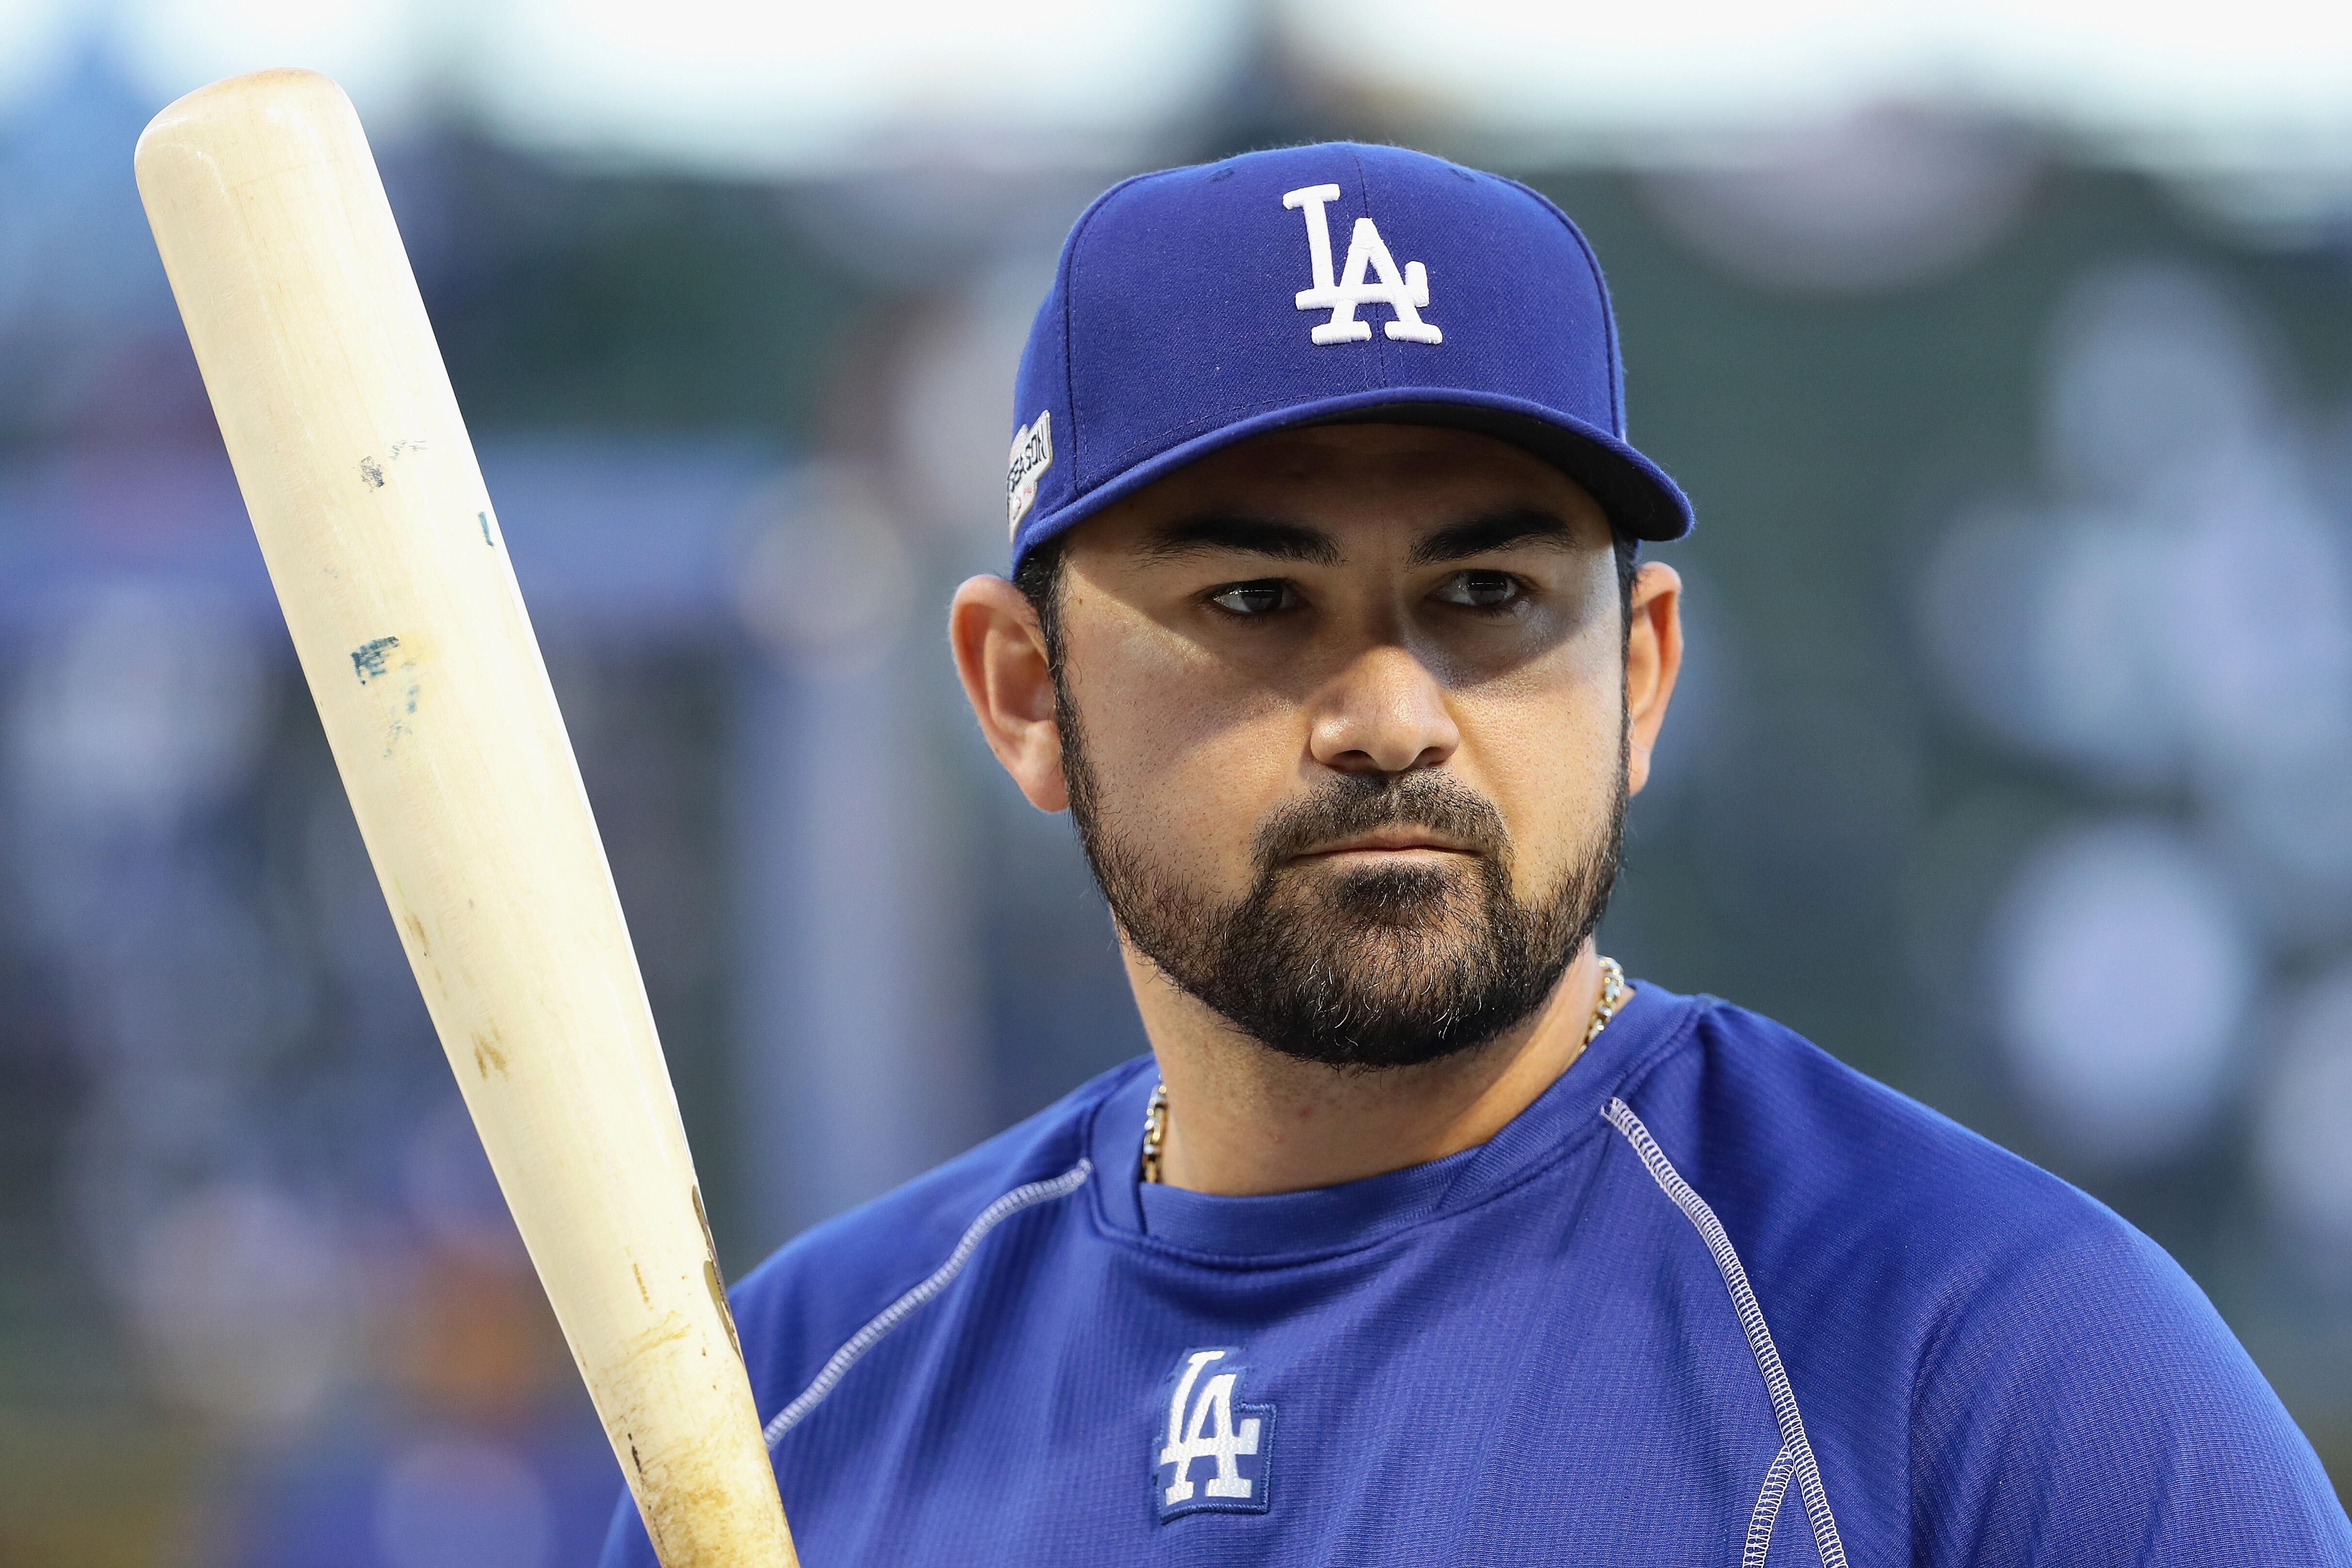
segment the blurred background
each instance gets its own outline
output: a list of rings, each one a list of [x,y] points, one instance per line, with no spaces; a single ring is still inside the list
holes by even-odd
[[[531,1568],[590,1561],[619,1481],[497,1199],[373,879],[269,590],[134,194],[129,153],[151,113],[207,79],[278,63],[337,74],[368,121],[563,702],[646,973],[729,1272],[1143,1048],[1108,934],[1064,821],[1034,816],[986,757],[952,684],[940,630],[950,585],[1003,563],[1001,488],[1013,359],[1065,230],[1091,195],[1129,172],[1333,134],[1404,142],[1527,178],[1578,218],[1608,265],[1624,331],[1633,434],[1696,498],[1700,531],[1664,552],[1690,583],[1691,659],[1603,942],[1636,975],[1747,1003],[2103,1197],[2181,1258],[2247,1342],[2339,1480],[2352,1468],[2352,10],[2269,0],[2209,9],[2077,0],[1548,3],[1494,0],[1035,0],[1007,11],[929,3],[817,8],[541,0],[14,0],[0,8],[0,1563]]]

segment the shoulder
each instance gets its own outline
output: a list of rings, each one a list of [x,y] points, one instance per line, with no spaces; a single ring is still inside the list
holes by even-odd
[[[1906,1454],[1916,1525],[1933,1560],[2043,1560],[2011,1550],[2021,1542],[2154,1542],[2180,1561],[2214,1561],[2206,1549],[2244,1531],[2267,1532],[2278,1561],[2346,1563],[2352,1538],[2311,1448],[2203,1292],[2164,1250],[2097,1200],[1921,1104],[1844,1066],[1780,1024],[1711,999],[1697,1004],[1686,1038],[1620,1091],[1681,1174],[1717,1214],[1746,1268],[1811,1424],[1823,1426],[1825,1475],[1847,1469],[1853,1486],[1891,1454]]]
[[[1922,1366],[1932,1370],[1939,1344],[1974,1321],[1998,1321],[2013,1333],[2031,1317],[2074,1326],[2070,1339],[2131,1323],[2237,1350],[2203,1293],[2163,1250],[2098,1200],[1926,1106],[1849,1068],[1783,1026],[1744,1009],[1708,999],[1696,1006],[1687,1042],[1628,1087],[1624,1096],[1684,1176],[1717,1213],[1758,1280],[1818,1322],[1850,1328],[1857,1337],[1898,1328]]]
[[[1717,1212],[1746,1257],[1752,1251],[1825,1293],[1945,1287],[1975,1289],[2060,1256],[2186,1280],[2156,1247],[2095,1199],[1918,1102],[1851,1068],[1783,1026],[1743,1008],[1705,997],[1694,1004],[1685,1041],[1631,1079],[1621,1093],[1678,1170]]]
[[[878,1312],[963,1255],[958,1251],[1016,1215],[1075,1193],[1092,1177],[1085,1153],[1093,1116],[1102,1101],[1145,1066],[1137,1060],[1100,1076],[1021,1123],[887,1194],[808,1230],[750,1271],[729,1293],[761,1409],[772,1410],[781,1385],[809,1374]]]

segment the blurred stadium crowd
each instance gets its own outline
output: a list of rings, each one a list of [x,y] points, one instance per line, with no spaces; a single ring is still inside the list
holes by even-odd
[[[756,174],[527,152],[454,110],[415,114],[378,151],[604,827],[730,1269],[1026,1113],[1143,1046],[1102,916],[1064,824],[1028,812],[971,733],[938,634],[949,587],[1002,562],[1001,474],[1012,363],[1065,228],[1090,195],[1125,171],[1326,134],[1407,140],[1528,178],[1582,223],[1612,273],[1637,435],[1696,499],[1700,531],[1666,552],[1691,583],[1692,658],[1602,944],[1637,976],[1740,1001],[2091,1189],[2174,1251],[2214,1296],[2334,1469],[2352,1484],[2352,206],[2279,205],[2125,167],[2014,119],[1927,107],[1872,109],[1774,137],[1738,164],[1512,140],[1365,89],[1269,26],[1147,137],[1035,159],[943,142],[858,169]],[[619,1484],[461,1111],[371,874],[292,657],[130,181],[129,148],[162,98],[98,35],[0,108],[0,1563],[525,1568],[589,1560]]]

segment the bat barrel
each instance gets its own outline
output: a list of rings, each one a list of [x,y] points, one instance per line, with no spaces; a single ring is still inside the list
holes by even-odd
[[[600,838],[480,473],[362,130],[341,89],[318,74],[283,69],[232,79],[182,98],[149,124],[135,155],[140,189],[297,651],[396,926],[489,1157],[664,1564],[762,1568],[796,1563],[724,1295],[674,1096]]]

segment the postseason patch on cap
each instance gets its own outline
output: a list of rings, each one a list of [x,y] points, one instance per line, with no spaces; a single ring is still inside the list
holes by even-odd
[[[1008,533],[1013,532],[1035,502],[1040,478],[1053,461],[1049,411],[1041,411],[1034,423],[1017,429],[1011,448],[1007,479]]]

